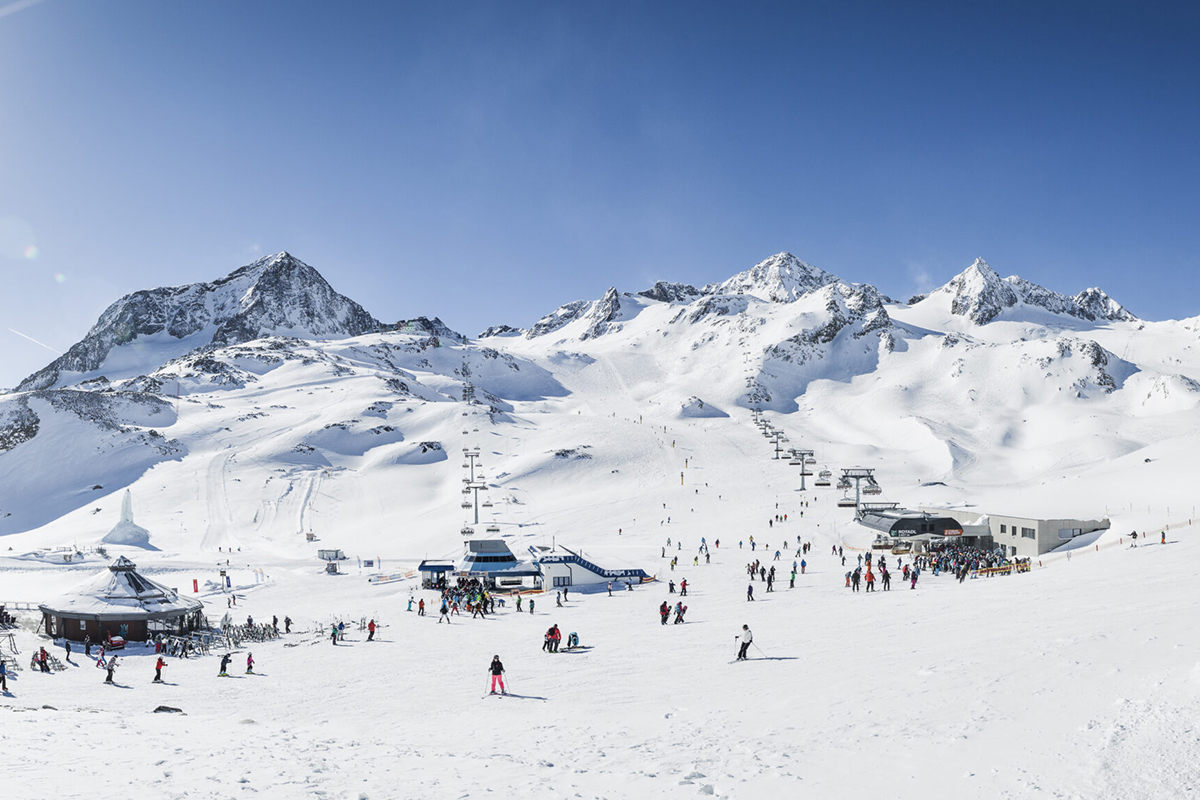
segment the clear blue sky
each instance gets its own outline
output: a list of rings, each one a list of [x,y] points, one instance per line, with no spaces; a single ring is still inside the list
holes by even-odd
[[[1200,139],[1200,21],[1196,3],[1000,3],[785,3],[367,3],[0,0],[0,386],[10,385],[54,356],[9,328],[61,350],[80,338],[105,306],[130,290],[216,278],[262,254],[287,249],[383,320],[432,314],[470,335],[493,323],[526,325],[563,302],[598,297],[610,284],[631,292],[662,278],[699,284],[723,278],[781,250],[901,298],[943,283],[981,254],[1003,275],[1015,273],[1063,292],[1099,285],[1145,319],[1200,314]]]

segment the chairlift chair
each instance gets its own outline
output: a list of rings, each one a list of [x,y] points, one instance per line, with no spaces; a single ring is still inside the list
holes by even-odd
[[[461,534],[464,536],[470,536],[474,535],[474,529],[468,526],[461,529]]]
[[[837,502],[837,506],[841,508],[852,508],[856,506],[856,503],[854,499],[847,497],[841,497]]]
[[[882,489],[876,485],[866,486],[863,490],[863,494],[870,495],[878,495],[882,493]]]
[[[464,509],[470,509],[473,507],[472,503],[468,501],[464,501],[460,506]]]
[[[817,463],[815,459],[816,458],[810,457],[806,459],[806,464],[810,465],[814,465]]]
[[[819,478],[823,480],[827,480],[832,477],[832,473],[829,469],[824,469],[819,472]]]
[[[484,508],[489,508],[493,507],[493,503],[490,501],[485,501],[480,505]]]
[[[492,534],[496,534],[500,533],[500,528],[495,525],[490,525],[485,529],[487,533]]]

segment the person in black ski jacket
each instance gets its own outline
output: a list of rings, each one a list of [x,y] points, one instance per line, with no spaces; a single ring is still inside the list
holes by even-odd
[[[666,625],[671,612],[671,606],[664,600],[659,609],[662,625]]]
[[[227,675],[227,668],[232,659],[231,653],[227,653],[221,658],[219,676],[223,676]]]
[[[503,676],[505,670],[499,656],[495,655],[490,665],[489,670],[491,677],[491,686],[490,693],[495,695],[497,685],[499,685],[501,694],[507,694]]]

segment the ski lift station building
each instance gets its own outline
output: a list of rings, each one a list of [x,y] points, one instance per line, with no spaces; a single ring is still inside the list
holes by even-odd
[[[985,513],[969,508],[950,508],[922,507],[922,511],[951,516],[960,521],[964,526],[985,527],[989,530],[994,547],[1001,549],[1005,555],[1021,557],[1036,557],[1052,550],[1083,534],[1109,529],[1111,525],[1110,519],[1043,519]]]
[[[82,642],[87,635],[98,644],[109,636],[119,636],[130,641],[144,641],[158,633],[181,635],[207,626],[200,600],[181,596],[175,591],[146,578],[136,571],[136,564],[122,556],[79,591],[38,606],[44,616],[45,630],[51,636]]]
[[[518,560],[503,539],[474,539],[466,542],[464,554],[457,567],[457,573],[482,580],[486,585],[501,589],[519,589],[525,587],[539,588],[541,584],[541,573],[535,563]]]
[[[562,546],[558,546],[553,549],[542,547],[531,547],[530,550],[541,572],[545,588],[602,584],[606,584],[611,581],[635,581],[639,584],[651,578],[644,570],[635,568],[611,569],[602,567],[585,558],[580,554]]]

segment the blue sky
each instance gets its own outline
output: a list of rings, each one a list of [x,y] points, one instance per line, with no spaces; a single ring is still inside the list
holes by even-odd
[[[780,250],[900,298],[943,283],[981,254],[996,268],[1069,293],[1098,284],[1144,319],[1178,318],[1200,314],[1198,263],[1200,16],[1195,4],[1062,2],[984,4],[942,3],[325,3],[0,1],[0,386],[12,385],[54,356],[13,330],[61,351],[80,338],[107,304],[133,290],[216,278],[262,254],[288,249],[382,320],[433,314],[472,336],[490,324],[526,325],[565,301],[599,297],[610,284],[631,292],[662,278],[699,284],[724,278]]]

